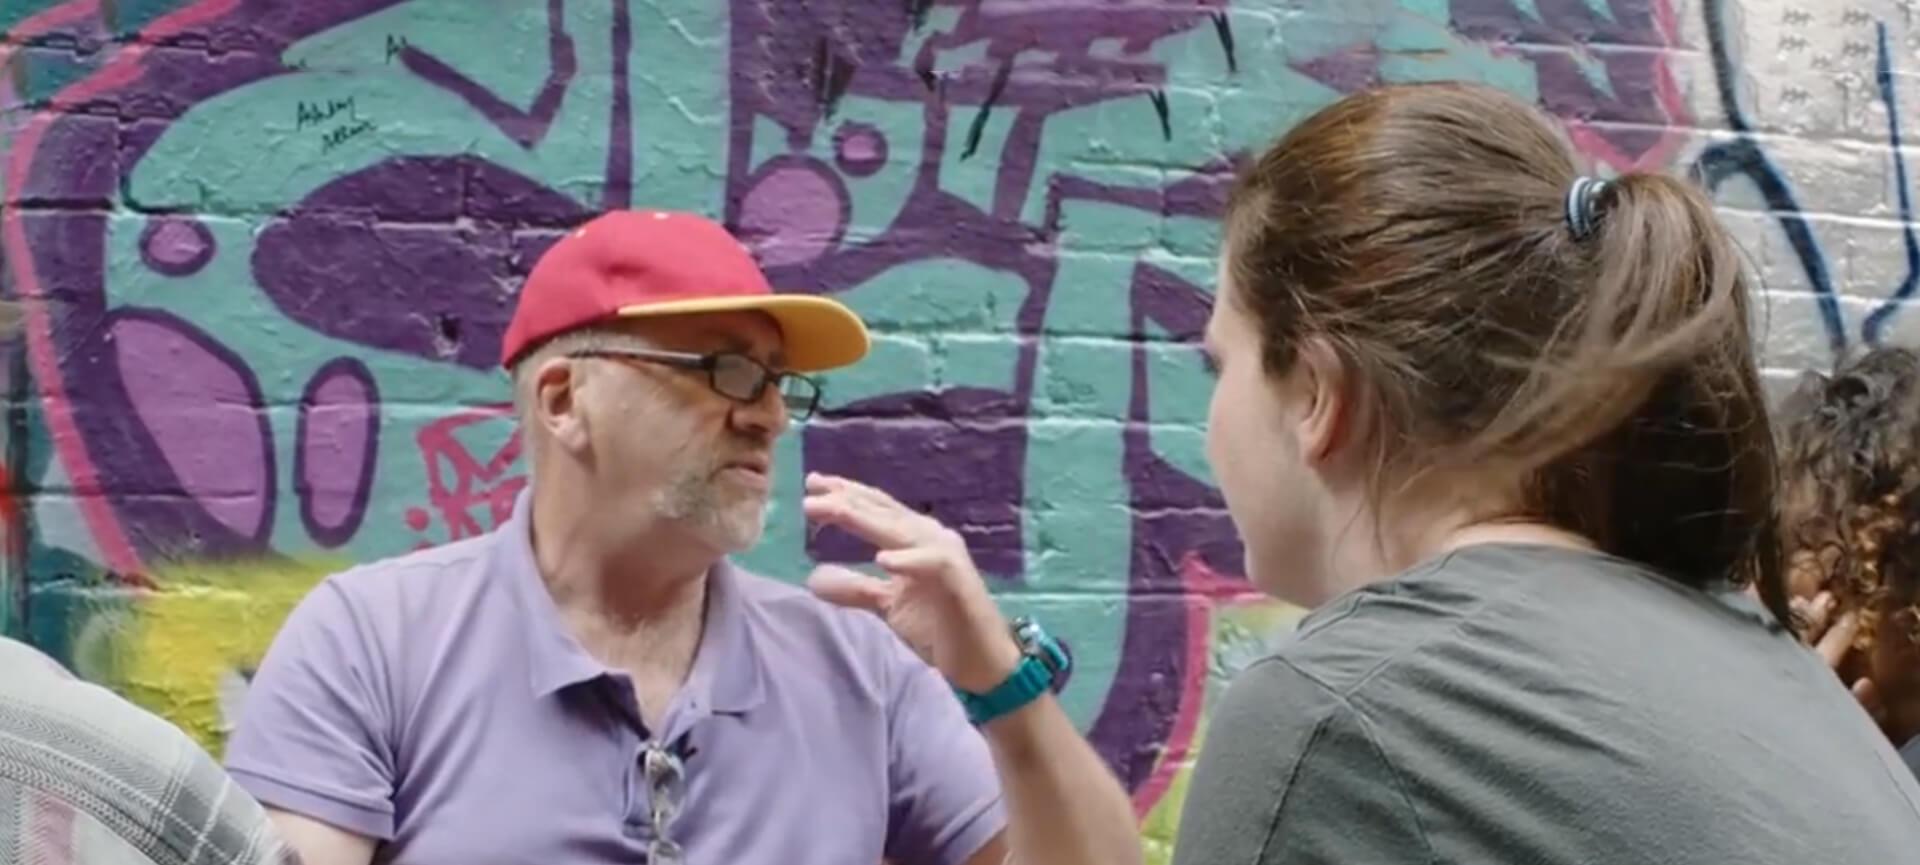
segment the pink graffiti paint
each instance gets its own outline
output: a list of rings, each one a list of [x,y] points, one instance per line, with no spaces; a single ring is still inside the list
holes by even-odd
[[[448,542],[474,536],[495,528],[509,516],[515,498],[527,484],[525,474],[507,474],[517,463],[523,442],[517,427],[500,447],[488,454],[475,455],[460,438],[460,431],[479,425],[513,423],[513,411],[510,402],[460,411],[423,427],[417,437],[421,455],[427,466],[429,505],[437,512]],[[488,521],[485,525],[474,515],[477,508],[483,511]],[[421,522],[409,511],[408,519],[410,526]]]
[[[934,0],[960,10],[954,27],[926,43],[921,57],[977,45],[981,61],[962,67],[890,63],[915,27],[907,11],[848,2],[869,27],[834,27],[836,3],[734,3],[728,205],[741,228],[773,240],[761,254],[780,282],[803,290],[842,291],[909,262],[956,258],[1015,275],[1031,288],[1014,327],[1021,338],[1017,371],[1007,387],[885,394],[853,408],[852,422],[806,432],[807,462],[872,457],[879,441],[904,460],[889,479],[966,532],[984,571],[1021,581],[1025,544],[1019,516],[1036,354],[1056,273],[1059,202],[1087,198],[1162,216],[1216,218],[1221,181],[1213,176],[1156,189],[1112,188],[1039,163],[1044,118],[1111,99],[1153,95],[1170,80],[1150,48],[1161,38],[1198,27],[1225,27],[1225,3],[1123,3],[1096,12],[1039,10],[1027,4]],[[261,227],[253,276],[294,325],[367,347],[478,368],[489,368],[497,286],[509,284],[556,228],[578,217],[579,203],[470,156],[400,157],[338,178]],[[1123,468],[1134,512],[1192,512],[1206,519],[1140,519],[1133,526],[1124,646],[1080,646],[1082,651],[1119,653],[1118,673],[1092,735],[1105,755],[1122,767],[1143,811],[1159,800],[1188,755],[1205,691],[1213,611],[1248,591],[1207,566],[1226,562],[1224,518],[1212,494],[1155,462],[1142,435]],[[99,417],[113,379],[92,380],[76,365],[73,322],[58,332],[47,308],[31,310],[30,357],[48,407],[48,427],[63,464],[81,488],[122,484],[159,462],[129,449],[113,450],[116,416]],[[480,408],[444,418],[418,442],[428,470],[427,502],[404,513],[407,527],[440,538],[467,537],[496,525],[526,479],[509,474],[517,439],[490,453],[473,453],[468,434],[508,420],[502,412]],[[351,464],[363,424],[377,406],[345,382],[316,374],[309,392],[318,411],[297,439],[295,483],[310,535],[350,539],[367,484],[322,476]],[[558,0],[548,0],[546,81],[526,109],[485,90],[447,65],[401,41],[396,62],[466,102],[523,147],[543,140],[577,66]],[[1617,54],[1624,97],[1589,93],[1577,77],[1563,80],[1571,116],[1650,118],[1644,102],[1653,93],[1669,118],[1685,114],[1664,59],[1655,51]],[[838,99],[884,100],[917,117],[931,103],[925,145],[892,153],[877,128],[850,125],[827,160],[806,152]],[[158,20],[114,62],[56,96],[56,105],[73,106],[132,82],[166,78],[140,67],[148,41],[254,5],[208,1]],[[917,164],[907,201],[874,238],[847,243],[844,180],[872,175],[892,158]],[[625,49],[633,26],[623,2],[613,4],[614,83],[604,204],[625,203],[632,158]],[[93,536],[117,571],[141,555],[128,541],[172,540],[173,526],[120,501],[116,510],[96,497],[82,502]],[[197,271],[217,251],[187,223],[160,221],[140,251],[157,273]],[[1598,119],[1569,122],[1584,152],[1604,162],[1662,159],[1640,142],[1681,140],[1671,129],[1649,129],[1637,139]],[[326,219],[320,210],[366,206],[398,222],[451,219],[456,203],[487,226],[468,232],[412,232]],[[33,152],[61,146],[54,117],[36,114],[7,167],[14,189],[53,173]],[[68,272],[35,273],[23,246],[35,229],[6,220],[4,243],[25,297],[44,300],[67,284]],[[281,35],[309,34],[385,4],[379,0],[313,1]],[[991,199],[975,204],[942,187],[940,169],[955,158],[990,164]],[[903,413],[976,423],[948,438],[880,424]],[[377,256],[343,253],[392,248],[407,260],[431,260],[430,278],[395,279]],[[1322,75],[1362,81],[1377,68],[1376,56],[1362,50],[1323,64]],[[1004,138],[966,141],[967,158],[944,151],[994,112],[1011,126]],[[97,1],[62,5],[29,21],[46,28],[99,13]],[[1506,0],[1453,0],[1504,27],[1516,25]],[[338,268],[300,270],[294,250],[340,249]],[[1137,353],[1131,422],[1152,423]],[[992,481],[958,496],[939,482],[963,470]],[[819,81],[791,70],[817,50],[832,57]],[[1023,206],[1038,183],[1045,186],[1048,216],[1037,220]],[[784,141],[754,142],[762,117],[782,128]],[[1664,39],[1673,40],[1671,3],[1654,0]],[[406,323],[449,321],[458,337]],[[67,265],[37,246],[41,271]],[[1141,113],[1144,135],[1160,135],[1151,110]],[[245,527],[255,515],[230,512],[227,527]],[[265,548],[265,539],[248,536],[235,548]]]
[[[176,32],[227,13],[238,4],[238,0],[207,0],[155,20],[129,45],[98,71],[60,91],[51,101],[50,110],[38,112],[20,133],[7,165],[8,189],[26,189],[37,148],[58,111],[138,78],[140,62],[149,46]],[[103,486],[76,422],[61,372],[52,311],[43,303],[27,302],[26,307],[28,357],[38,384],[50,430],[76,489],[98,492]],[[137,584],[147,584],[139,555],[116,518],[111,506],[101,495],[80,495],[79,506],[108,569]],[[22,213],[8,207],[1,233],[22,299],[46,301],[48,293],[38,276],[27,244]],[[82,2],[55,8],[34,19],[43,28],[98,13],[98,2]]]
[[[1182,559],[1178,569],[1181,581],[1187,592],[1186,669],[1178,711],[1167,737],[1161,757],[1148,777],[1133,793],[1136,816],[1144,818],[1161,799],[1194,753],[1194,740],[1199,728],[1207,681],[1206,672],[1211,666],[1213,610],[1216,606],[1260,602],[1267,599],[1241,576],[1222,574],[1213,568],[1197,553],[1189,552]]]
[[[49,32],[59,27],[87,19],[99,12],[100,0],[78,0],[52,7],[23,20],[9,30],[10,40],[0,44],[0,71],[5,71],[12,56],[21,46],[29,43],[31,37]]]
[[[1655,100],[1668,121],[1663,127],[1658,143],[1637,153],[1629,153],[1611,139],[1595,124],[1576,118],[1568,119],[1568,134],[1575,147],[1605,165],[1621,171],[1658,170],[1669,163],[1686,142],[1686,130],[1693,128],[1693,119],[1666,52],[1655,52],[1651,60]],[[1652,12],[1655,26],[1662,44],[1680,45],[1680,26],[1671,0],[1654,0]]]

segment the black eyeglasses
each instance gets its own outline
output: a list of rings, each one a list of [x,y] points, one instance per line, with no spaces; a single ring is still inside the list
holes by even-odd
[[[805,421],[816,411],[820,396],[820,384],[811,377],[794,372],[773,370],[748,355],[736,352],[700,354],[644,349],[584,349],[569,353],[569,357],[651,362],[687,369],[707,371],[710,387],[716,392],[740,403],[751,404],[760,400],[770,384],[779,387],[783,402],[794,421]]]

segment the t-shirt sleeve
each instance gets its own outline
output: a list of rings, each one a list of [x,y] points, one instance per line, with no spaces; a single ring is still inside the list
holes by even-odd
[[[388,677],[369,627],[336,581],[328,579],[301,601],[278,632],[250,683],[236,731],[227,745],[225,766],[238,783],[262,803],[379,840],[392,840],[394,832],[392,798],[395,776]]]
[[[1250,666],[1228,688],[1205,735],[1183,810],[1173,856],[1174,865],[1310,865],[1363,862],[1384,865],[1431,862],[1433,856],[1406,793],[1405,780],[1396,773],[1364,717],[1339,696],[1278,658]]]
[[[885,851],[889,861],[949,865],[962,865],[1005,827],[1006,817],[998,776],[984,737],[968,722],[964,710],[944,679],[894,638],[892,695],[889,710],[890,809]]]
[[[1908,740],[1900,750],[1900,754],[1905,764],[1916,777],[1916,779],[1920,779],[1920,735]]]

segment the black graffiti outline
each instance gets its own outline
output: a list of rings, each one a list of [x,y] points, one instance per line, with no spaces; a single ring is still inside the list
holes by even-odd
[[[1725,0],[1706,0],[1703,6],[1718,94],[1736,140],[1705,149],[1696,161],[1692,173],[1712,194],[1729,177],[1742,174],[1756,185],[1795,252],[1817,302],[1835,361],[1847,355],[1849,337],[1825,254],[1789,184],[1758,143],[1734,89],[1735,71],[1726,28]],[[1920,291],[1920,239],[1914,227],[1914,209],[1902,145],[1899,105],[1886,21],[1877,20],[1875,78],[1878,95],[1888,114],[1887,140],[1893,161],[1896,202],[1906,264],[1905,277],[1862,322],[1860,342],[1867,347],[1879,346],[1893,317]]]
[[[1913,209],[1904,157],[1901,146],[1899,107],[1885,21],[1876,22],[1877,48],[1876,77],[1880,95],[1888,114],[1889,145],[1894,162],[1898,210],[1902,231],[1907,271],[1902,281],[1888,297],[1869,314],[1863,325],[1863,341],[1869,345],[1878,345],[1885,326],[1913,295],[1920,284],[1920,238],[1916,238],[1913,222]]]
[[[1796,254],[1818,304],[1832,354],[1840,358],[1847,348],[1847,334],[1825,255],[1787,181],[1756,140],[1734,88],[1735,70],[1726,29],[1725,0],[1704,0],[1702,11],[1708,39],[1717,92],[1735,140],[1710,146],[1696,159],[1691,174],[1713,195],[1725,180],[1739,174],[1754,183]]]

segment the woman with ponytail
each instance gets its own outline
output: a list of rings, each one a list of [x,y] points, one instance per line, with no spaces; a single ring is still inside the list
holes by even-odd
[[[1699,190],[1664,175],[1581,178],[1565,144],[1536,111],[1488,87],[1443,84],[1384,87],[1349,96],[1307,120],[1248,165],[1229,201],[1218,292],[1205,343],[1218,372],[1209,425],[1209,456],[1245,548],[1248,577],[1264,591],[1312,610],[1288,643],[1241,674],[1215,710],[1187,800],[1174,860],[1185,865],[1272,863],[1887,863],[1920,856],[1920,788],[1856,702],[1790,629],[1775,517],[1775,454],[1752,346],[1750,286],[1734,246]]]

